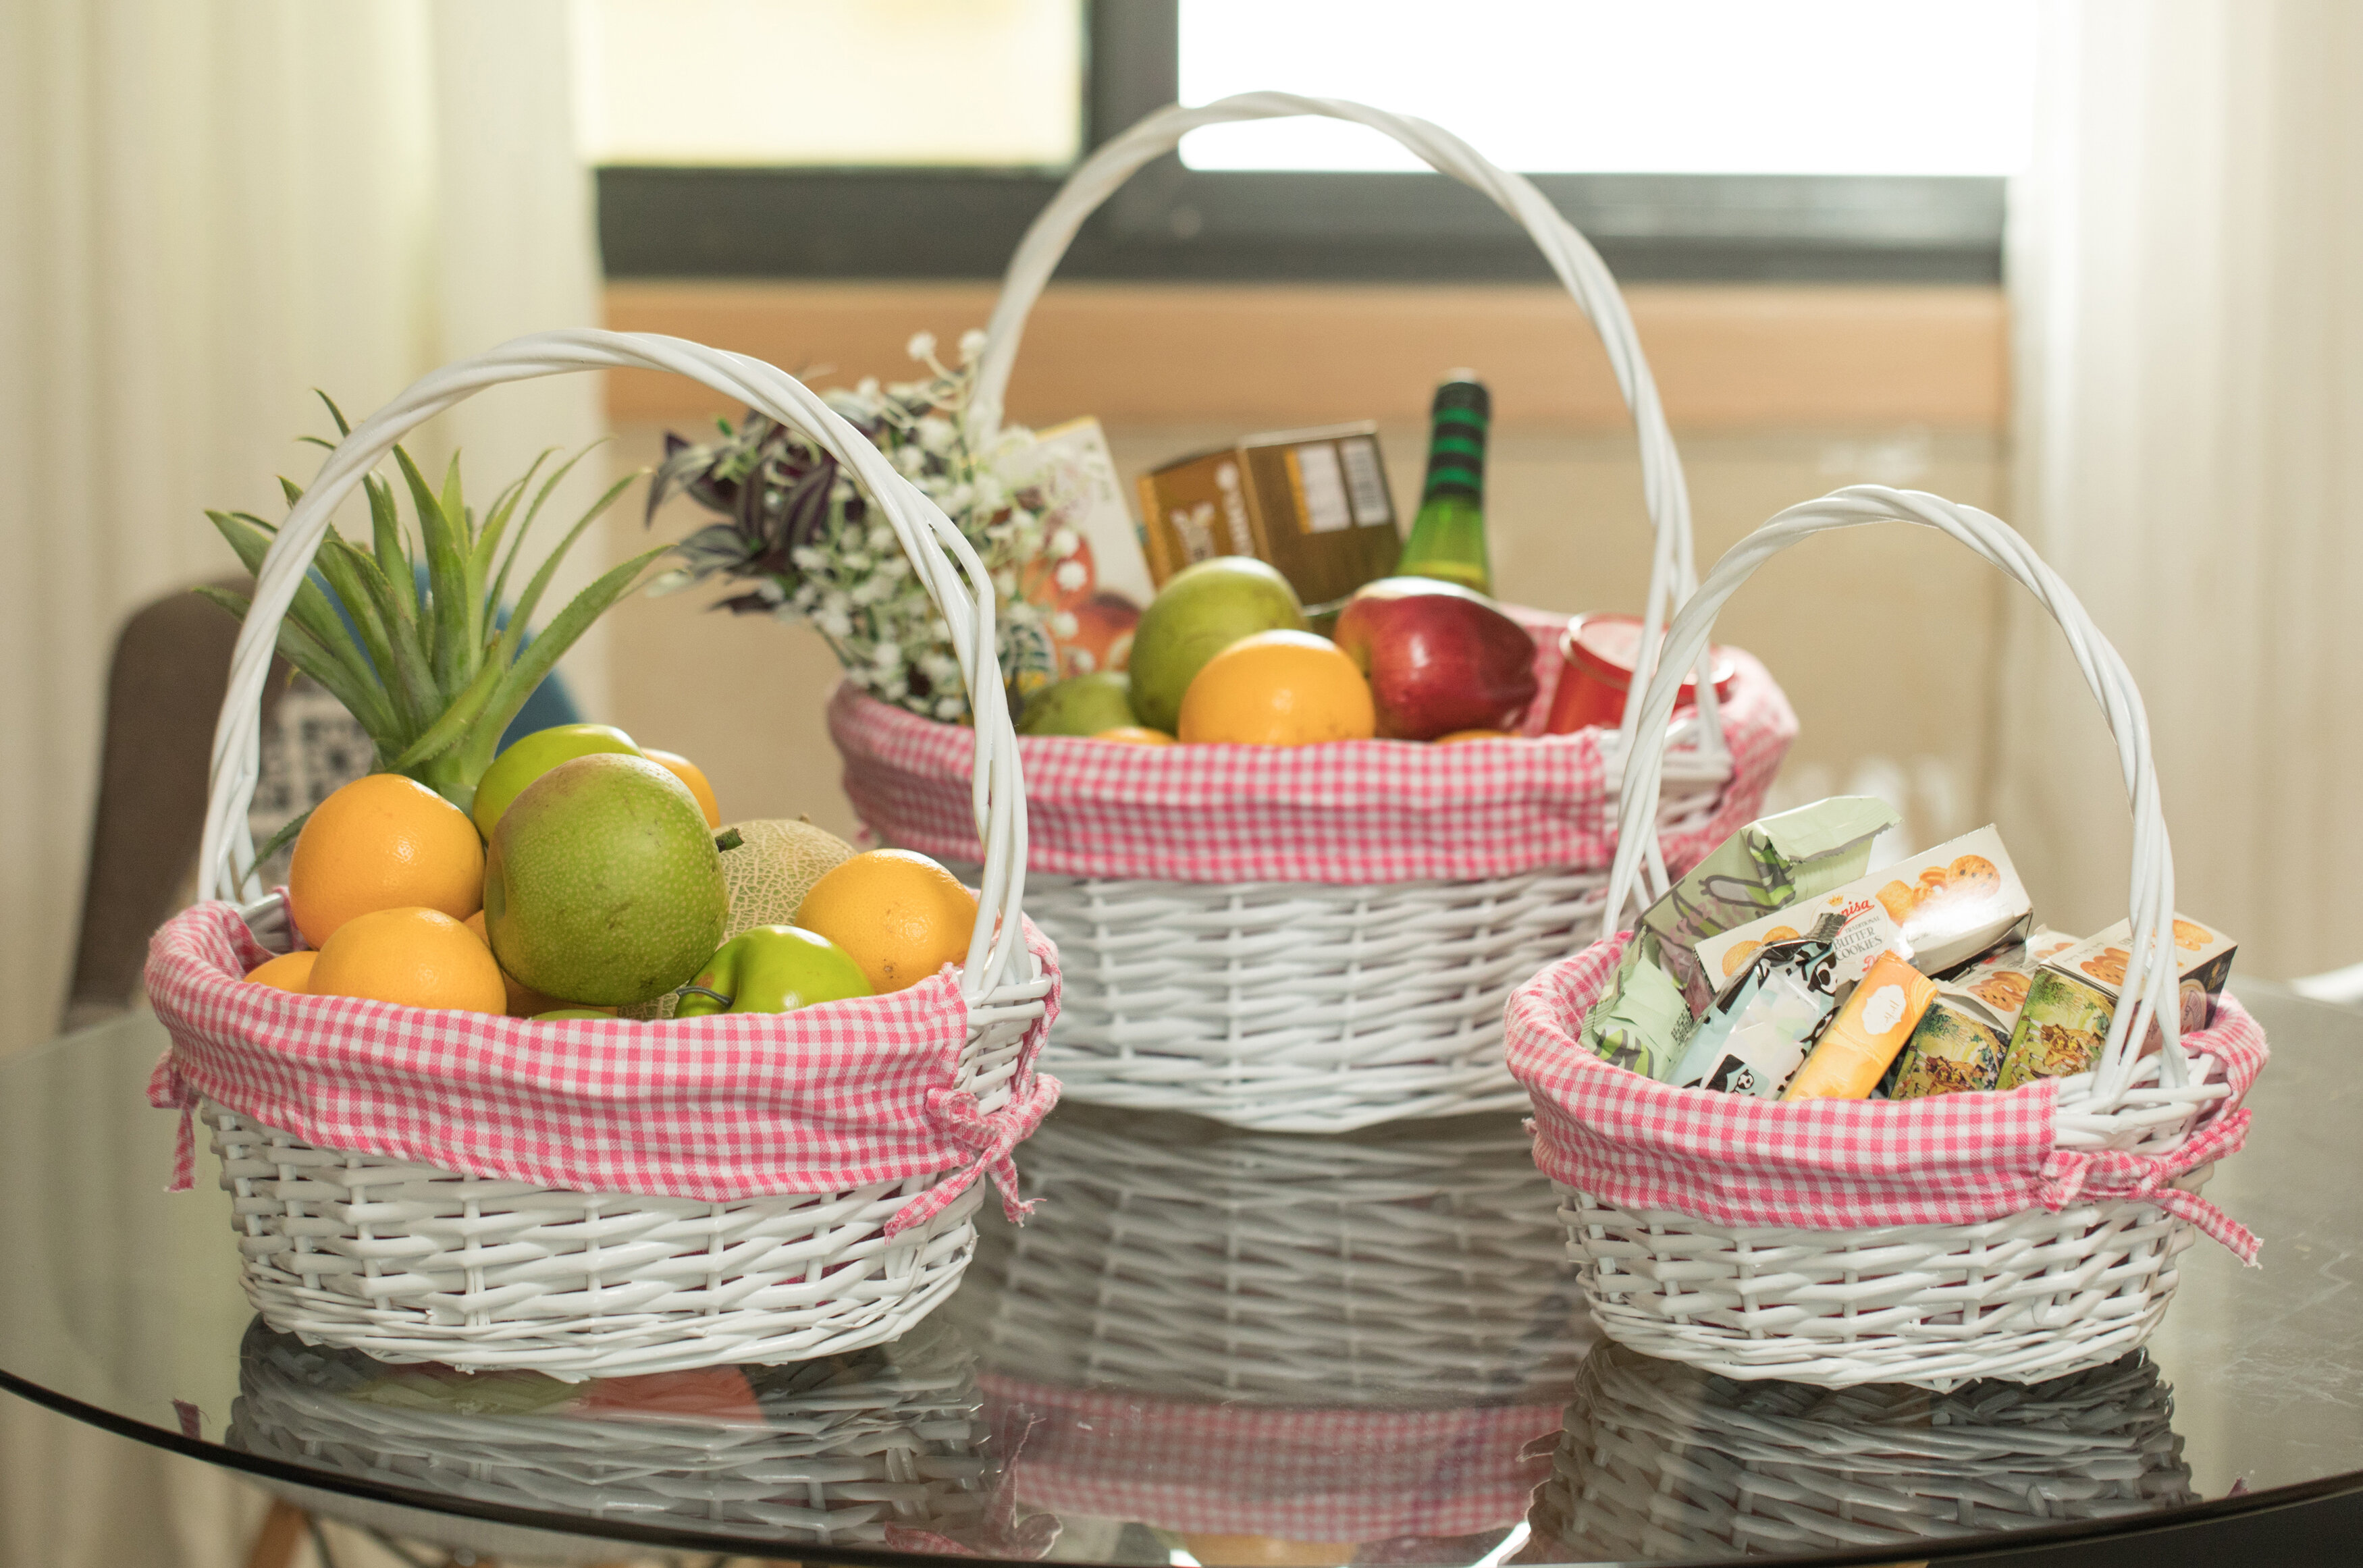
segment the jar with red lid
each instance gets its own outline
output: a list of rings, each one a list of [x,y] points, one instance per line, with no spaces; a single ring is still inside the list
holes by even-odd
[[[1546,728],[1547,734],[1565,734],[1593,726],[1614,729],[1622,720],[1641,632],[1639,616],[1604,612],[1577,616],[1559,640],[1562,667]],[[1722,649],[1713,649],[1714,671],[1717,699],[1728,700],[1734,681],[1735,668]],[[1695,708],[1695,675],[1683,681],[1677,699],[1676,713]]]

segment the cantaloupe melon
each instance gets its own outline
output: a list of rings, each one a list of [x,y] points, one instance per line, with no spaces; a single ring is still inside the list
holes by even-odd
[[[738,832],[742,844],[719,856],[729,899],[724,942],[759,925],[791,924],[812,885],[856,853],[850,845],[805,820],[767,819],[727,824],[716,832],[719,839]],[[621,1010],[621,1016],[646,1021],[671,1018],[677,996],[671,993]]]
[[[790,924],[814,883],[856,853],[845,841],[806,821],[769,819],[727,825],[719,834],[726,835],[734,829],[742,836],[742,845],[721,855],[729,903],[725,942],[757,925]]]

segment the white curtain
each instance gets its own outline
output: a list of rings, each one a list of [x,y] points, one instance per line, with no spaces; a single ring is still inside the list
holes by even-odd
[[[2045,6],[2046,47],[2036,167],[2014,194],[2009,266],[2017,341],[2017,516],[2125,656],[2145,692],[2174,845],[2179,905],[2242,939],[2244,972],[2280,977],[2363,960],[2363,11],[2343,0],[2064,0]],[[2122,790],[2098,713],[2048,624],[2020,601],[1997,720],[1997,810],[2042,908],[2065,928],[2086,932],[2124,916],[2127,833]]]
[[[9,881],[0,917],[0,1052],[49,1033],[70,964],[111,638],[127,612],[167,591],[236,569],[201,509],[231,505],[279,516],[278,473],[306,480],[321,456],[292,437],[330,430],[309,389],[327,388],[357,418],[432,366],[528,330],[598,321],[597,276],[588,178],[574,154],[566,0],[305,4],[304,0],[9,0],[0,13],[0,859]],[[422,448],[464,447],[473,493],[488,493],[546,444],[579,445],[603,429],[596,379],[579,376],[498,391],[462,407]],[[604,696],[595,644],[569,660],[569,679],[594,708]]]
[[[278,516],[277,473],[307,480],[321,455],[291,438],[329,429],[308,389],[325,387],[358,417],[432,366],[531,329],[597,323],[597,273],[588,179],[574,153],[567,0],[8,0],[0,6],[0,1053],[46,1037],[61,1001],[80,893],[111,638],[127,613],[164,592],[236,568],[201,509],[234,505]],[[0,1397],[0,1564],[239,1562],[250,1518],[217,1474]],[[489,393],[420,446],[433,457],[463,446],[473,493],[488,493],[546,444],[576,446],[603,433],[596,380],[575,376]],[[590,709],[604,701],[596,645],[569,657],[569,679]]]

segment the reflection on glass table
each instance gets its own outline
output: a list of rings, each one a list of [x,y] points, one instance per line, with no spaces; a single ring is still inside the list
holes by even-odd
[[[257,1321],[247,1331],[225,1444],[239,1452],[358,1479],[510,1508],[555,1510],[582,1520],[727,1529],[782,1544],[886,1547],[1004,1557],[1037,1557],[1054,1531],[1046,1518],[1026,1533],[993,1509],[1000,1472],[988,1456],[970,1351],[953,1329],[926,1323],[892,1346],[778,1366],[734,1366],[565,1383],[531,1371],[466,1373],[435,1364],[385,1364],[355,1351],[311,1348]],[[361,1511],[343,1499],[308,1499],[316,1512],[416,1534],[418,1520]]]
[[[1917,1550],[1932,1540],[2068,1522],[2116,1518],[2198,1501],[2172,1421],[2172,1394],[2146,1353],[2136,1351],[2111,1364],[2031,1386],[1982,1380],[1943,1394],[1895,1384],[1828,1390],[1782,1381],[1739,1383],[1609,1343],[1592,1354],[1530,1518],[1533,1543],[1525,1561],[1706,1557],[1869,1547]]]
[[[1037,1212],[1023,1229],[987,1226],[970,1288],[949,1306],[981,1345],[988,1408],[1025,1502],[1058,1511],[1075,1537],[1116,1545],[1124,1522],[1145,1525],[1197,1562],[1350,1561],[1467,1561],[1503,1540],[1521,1519],[1592,1327],[1581,1309],[1550,1195],[1514,1117],[1458,1118],[1337,1139],[1244,1132],[1182,1118],[1070,1107],[1030,1142],[1022,1169]]]
[[[991,1221],[962,1286],[933,1318],[893,1345],[822,1361],[566,1384],[532,1375],[473,1375],[313,1348],[260,1324],[239,1293],[227,1200],[215,1189],[167,1196],[173,1119],[146,1109],[140,1088],[162,1040],[151,1020],[125,1019],[0,1065],[0,1386],[111,1430],[248,1473],[318,1514],[516,1559],[617,1560],[634,1549],[875,1563],[1043,1559],[1134,1565],[1921,1560],[2058,1543],[2072,1562],[2097,1542],[2150,1563],[2229,1560],[2308,1540],[2350,1540],[2363,1505],[2363,1321],[2345,1291],[2363,1231],[2350,1196],[2363,1154],[2363,1016],[2246,987],[2277,1054],[2257,1091],[2254,1142],[2209,1189],[2266,1238],[2265,1267],[2248,1272],[2210,1248],[2185,1253],[2178,1299],[2147,1353],[2043,1386],[1980,1383],[1943,1395],[1884,1385],[1841,1391],[1717,1379],[1599,1341],[1568,1267],[1554,1202],[1513,1116],[1400,1124],[1339,1139],[1246,1133],[1192,1120],[1064,1106],[1018,1154],[1036,1216],[1021,1230]]]

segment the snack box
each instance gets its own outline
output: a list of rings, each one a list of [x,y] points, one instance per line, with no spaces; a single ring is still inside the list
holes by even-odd
[[[1062,502],[1051,521],[1055,547],[1022,575],[1017,591],[1040,611],[1052,641],[1056,679],[1126,667],[1135,629],[1155,591],[1139,532],[1134,524],[1104,433],[1096,419],[1086,417],[1037,432],[1034,447],[1014,460],[1015,480],[1048,488]]]
[[[1307,605],[1338,600],[1392,569],[1401,549],[1398,525],[1373,422],[1248,436],[1233,447],[1177,460],[1142,476],[1138,481],[1149,568],[1159,587],[1187,565],[1221,555],[1255,556],[1279,569]]]
[[[1995,1088],[2014,1027],[2042,962],[2076,945],[2078,938],[2037,928],[2022,941],[2006,942],[1939,984],[1936,994],[1895,1065],[1890,1081],[1889,1097],[1900,1099]]]
[[[2129,922],[2121,922],[2050,957],[2038,969],[2014,1029],[1997,1087],[2008,1090],[2040,1077],[2072,1076],[2089,1070],[2096,1062],[2117,1007],[2129,959]],[[2177,914],[2170,929],[2180,1001],[2180,1023],[2186,1033],[2210,1025],[2237,951],[2235,939]],[[2161,1048],[2163,1036],[2153,1021],[2140,1052],[2144,1056]]]
[[[1699,942],[1696,951],[1701,965],[1720,993],[1736,982],[1756,948],[1775,940],[1790,940],[1825,912],[1839,912],[1847,922],[1839,940],[1836,988],[1842,995],[1885,950],[1900,951],[1924,975],[1936,975],[1991,947],[2031,913],[2031,903],[1996,830],[1989,825],[1812,899]]]

